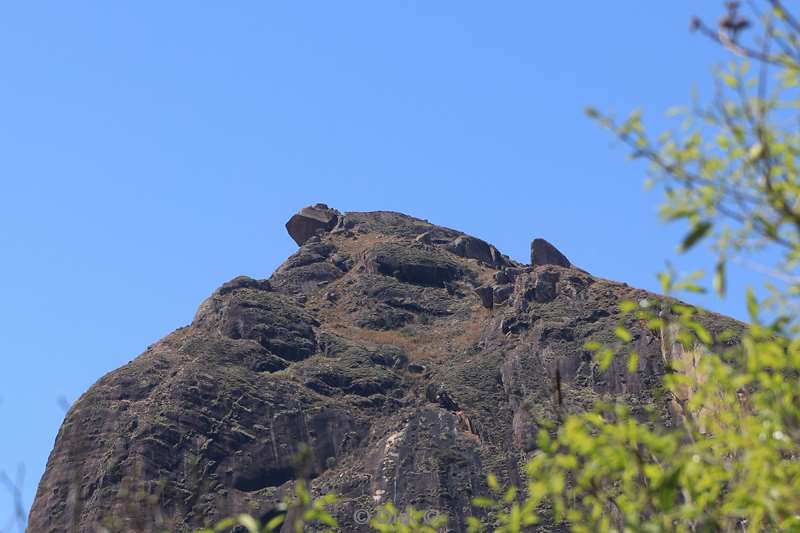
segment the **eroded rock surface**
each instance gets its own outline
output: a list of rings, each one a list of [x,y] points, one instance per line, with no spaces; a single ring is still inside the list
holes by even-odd
[[[30,532],[148,531],[149,518],[162,516],[161,530],[187,532],[241,511],[269,518],[282,498],[291,492],[299,474],[293,459],[305,446],[310,453],[304,470],[317,494],[333,490],[342,497],[334,512],[344,531],[366,531],[367,525],[354,522],[354,512],[390,502],[401,508],[409,504],[449,515],[452,530],[464,531],[466,515],[482,515],[471,503],[473,497],[488,494],[484,474],[493,472],[505,483],[522,483],[524,461],[535,449],[541,422],[558,422],[563,414],[588,408],[598,398],[616,394],[636,409],[653,406],[671,423],[668,406],[657,403],[659,377],[664,371],[660,339],[618,314],[620,300],[659,297],[570,267],[569,261],[545,240],[533,246],[533,266],[517,263],[480,239],[393,212],[341,213],[322,204],[301,210],[286,226],[299,248],[267,281],[240,277],[224,284],[201,304],[192,323],[157,342],[129,364],[101,378],[71,408],[58,435],[30,515]],[[616,361],[603,373],[583,346],[587,341],[610,342],[620,321],[632,331],[640,359],[635,373],[628,373],[625,361]],[[732,324],[725,318],[708,315],[708,328],[715,331]]]

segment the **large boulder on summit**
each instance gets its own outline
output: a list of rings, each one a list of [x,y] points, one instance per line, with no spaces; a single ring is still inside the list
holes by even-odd
[[[298,245],[302,245],[319,231],[331,231],[335,226],[339,217],[339,211],[330,208],[325,204],[319,203],[312,206],[302,208],[299,212],[292,216],[286,224],[286,228],[288,232]]]
[[[554,265],[569,268],[571,264],[567,257],[554,246],[543,238],[535,238],[531,244],[531,265],[535,267],[545,265]]]
[[[30,533],[193,531],[242,512],[267,521],[294,492],[298,479],[308,479],[313,496],[334,492],[341,498],[331,509],[343,532],[370,532],[371,527],[357,517],[375,516],[378,504],[390,503],[448,515],[449,531],[465,532],[467,516],[485,517],[473,498],[492,495],[484,479],[492,471],[503,486],[525,486],[525,459],[535,452],[538,429],[561,424],[563,414],[589,409],[596,399],[613,395],[639,413],[651,408],[666,423],[674,423],[658,384],[665,370],[659,335],[620,314],[620,301],[663,298],[571,268],[568,260],[545,240],[534,240],[531,267],[506,258],[485,241],[396,212],[342,213],[319,203],[301,210],[286,225],[300,248],[265,281],[241,276],[223,285],[201,304],[192,323],[155,342],[133,361],[101,378],[71,407],[58,434],[30,513]],[[584,348],[587,342],[612,343],[620,322],[630,329],[639,356],[637,369],[630,373],[624,356],[603,371]],[[712,334],[740,326],[710,313],[699,318]],[[543,521],[542,531],[567,531],[566,525]],[[294,530],[287,521],[281,533]],[[305,456],[302,470],[295,458]]]

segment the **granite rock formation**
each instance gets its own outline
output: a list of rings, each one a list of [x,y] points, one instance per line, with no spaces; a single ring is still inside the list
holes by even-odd
[[[537,266],[552,265],[568,268],[571,264],[567,257],[554,246],[546,240],[541,238],[535,238],[531,244],[531,265],[535,267]]]
[[[540,422],[588,408],[597,398],[613,394],[638,409],[654,405],[671,424],[669,410],[657,388],[664,369],[659,339],[636,323],[628,323],[640,356],[636,372],[628,374],[624,360],[602,373],[583,346],[587,341],[610,342],[619,321],[618,302],[658,296],[578,270],[548,242],[533,241],[533,266],[517,263],[482,240],[402,214],[390,212],[343,213],[318,203],[293,215],[286,228],[300,247],[267,281],[240,277],[225,283],[201,304],[192,323],[162,338],[128,364],[99,379],[70,409],[60,429],[30,515],[30,533],[77,531],[147,531],[143,518],[151,507],[167,531],[189,531],[240,511],[268,518],[299,476],[292,459],[305,445],[310,452],[306,472],[315,493],[334,491],[342,497],[334,513],[345,531],[367,530],[353,515],[389,501],[400,507],[410,504],[448,514],[452,531],[464,531],[466,515],[482,513],[470,504],[473,497],[487,493],[485,474],[493,471],[503,483],[521,483],[525,458],[535,451]],[[715,331],[732,323],[723,317],[708,315],[708,327]],[[553,394],[557,375],[561,389]]]

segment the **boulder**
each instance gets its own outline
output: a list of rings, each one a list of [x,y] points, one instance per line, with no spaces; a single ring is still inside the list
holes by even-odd
[[[430,402],[439,404],[443,408],[452,412],[456,412],[461,410],[458,404],[450,395],[441,384],[437,384],[430,383],[426,389],[426,397]]]
[[[508,278],[510,283],[514,283],[517,277],[521,274],[531,270],[528,268],[522,268],[510,267],[508,268],[504,268],[503,271]]]
[[[326,204],[319,203],[312,206],[302,208],[299,212],[292,216],[286,224],[286,228],[289,234],[298,245],[301,246],[319,231],[327,232],[331,230],[335,227],[340,215],[337,210],[329,208]]]
[[[392,276],[401,281],[419,285],[443,287],[446,282],[450,282],[461,276],[461,271],[457,263],[448,258],[445,253],[412,246],[402,245],[394,243],[380,243],[366,252],[366,263],[368,272]]]
[[[474,291],[480,299],[483,306],[488,309],[493,309],[493,296],[494,292],[492,287],[488,286],[484,286],[482,287],[477,287]]]
[[[513,294],[514,290],[514,286],[510,285],[503,285],[494,287],[493,294],[493,303],[499,304],[505,302]]]
[[[506,272],[503,271],[499,271],[494,274],[494,280],[499,284],[506,284],[511,283],[511,279]]]
[[[558,293],[558,284],[560,277],[557,271],[550,269],[543,272],[536,273],[534,277],[533,300],[540,303],[546,303],[555,299]]]
[[[535,267],[546,265],[553,265],[567,268],[572,265],[565,255],[560,252],[556,247],[544,239],[537,238],[532,241],[531,248],[531,265]]]
[[[498,267],[504,265],[505,261],[501,254],[491,245],[480,239],[466,235],[461,235],[447,245],[447,249],[451,252],[459,256],[467,258],[474,259],[489,265]]]

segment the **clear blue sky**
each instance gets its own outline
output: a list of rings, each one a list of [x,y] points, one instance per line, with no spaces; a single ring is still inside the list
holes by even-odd
[[[643,168],[625,160],[624,150],[583,115],[585,105],[623,112],[642,106],[653,129],[661,128],[665,109],[688,100],[692,84],[707,88],[710,67],[721,55],[712,45],[688,31],[689,18],[701,7],[714,20],[720,13],[718,2],[620,0],[615,2],[419,2],[14,2],[0,6],[0,283],[5,302],[0,307],[0,469],[13,472],[19,462],[26,465],[25,504],[29,506],[63,415],[60,397],[71,403],[103,374],[129,361],[155,340],[190,321],[198,304],[221,283],[241,273],[262,279],[297,248],[282,226],[298,207],[321,201],[342,210],[398,210],[483,237],[516,259],[527,261],[530,239],[541,235],[557,245],[578,265],[598,275],[657,290],[655,274],[674,251],[680,230],[662,225],[655,216],[658,196],[643,192]],[[710,307],[742,318],[739,296],[728,301],[703,300]],[[0,491],[0,529],[11,511],[8,495]],[[709,267],[705,253],[677,264]],[[749,279],[746,275],[733,284],[733,295]]]

